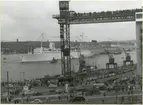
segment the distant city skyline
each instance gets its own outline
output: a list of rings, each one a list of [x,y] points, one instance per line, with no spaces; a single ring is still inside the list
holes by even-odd
[[[19,39],[19,41],[35,41],[39,40],[41,33],[44,33],[45,37],[44,41],[48,40],[55,41],[60,41],[59,33],[60,29],[57,20],[53,19],[51,15],[58,14],[59,14],[59,7],[58,5],[59,1],[57,0],[50,0],[46,1],[23,1],[1,2],[1,19],[2,23],[1,32],[1,40],[4,41],[16,41],[16,39]],[[136,35],[135,28],[135,22],[122,22],[118,23],[109,23],[93,24],[75,25],[71,25],[71,40],[75,40],[79,39],[80,36],[83,32],[84,34],[83,40],[86,41],[96,40],[99,41],[110,41],[110,39],[115,40],[135,40],[136,38],[135,33]],[[133,9],[142,7],[141,0],[133,1],[73,1],[71,0],[70,5],[70,10],[72,10],[78,12],[95,12],[113,10]]]

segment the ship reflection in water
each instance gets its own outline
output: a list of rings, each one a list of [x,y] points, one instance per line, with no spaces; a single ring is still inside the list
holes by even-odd
[[[6,71],[8,70],[10,74],[10,79],[15,80],[20,80],[20,72],[25,72],[25,78],[30,78],[28,79],[44,77],[44,75],[50,74],[48,75],[53,75],[61,73],[61,63],[59,59],[57,63],[44,62],[40,62],[26,63],[21,63],[20,55],[2,55],[2,59],[3,58],[5,57],[6,58],[5,60],[3,59],[2,60],[2,78],[3,81],[6,81]],[[98,68],[106,68],[106,64],[108,61],[108,55],[100,55],[98,56],[93,57],[89,58],[86,58],[86,60],[87,64],[94,65],[96,64]],[[123,61],[125,58],[125,56],[124,51],[122,54],[114,55],[115,59],[115,62],[117,62],[119,66],[123,65]],[[75,71],[77,71],[79,67],[79,63],[78,59],[72,59],[71,63],[72,65],[72,71],[74,67],[75,69]],[[130,52],[132,57],[132,61],[133,59],[136,64],[136,52],[134,51],[135,52]],[[5,63],[3,62],[5,61]]]

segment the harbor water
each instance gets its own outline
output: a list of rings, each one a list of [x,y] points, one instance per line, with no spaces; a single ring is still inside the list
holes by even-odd
[[[2,55],[1,58],[1,75],[2,81],[6,81],[6,72],[9,71],[9,79],[13,81],[14,80],[18,80],[23,79],[23,75],[25,79],[29,79],[40,78],[44,77],[44,75],[51,75],[60,74],[61,72],[61,63],[59,60],[58,63],[52,64],[48,62],[45,62],[21,63],[20,55]],[[90,58],[86,58],[86,64],[93,65],[95,65],[96,64],[98,68],[105,68],[108,61],[108,55],[101,55]],[[118,67],[119,66],[123,65],[123,60],[125,59],[125,55],[123,52],[122,54],[116,55],[114,55],[115,58],[115,62],[118,63]],[[71,61],[71,65],[72,69],[73,70],[77,71],[79,66],[78,59],[74,59]],[[130,52],[130,54],[132,58],[132,61],[133,59],[135,64],[136,62],[136,52],[134,51],[135,52]],[[26,74],[22,75],[22,73],[23,72]],[[5,60],[3,59],[6,58]]]

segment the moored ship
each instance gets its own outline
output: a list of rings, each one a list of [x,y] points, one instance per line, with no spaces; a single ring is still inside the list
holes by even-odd
[[[39,62],[46,61],[50,61],[54,58],[55,59],[61,59],[61,50],[56,48],[55,49],[55,44],[51,42],[50,41],[49,48],[45,48],[41,46],[40,48],[35,48],[33,52],[32,54],[32,52],[27,54],[23,54],[21,57],[21,62]],[[79,56],[79,52],[75,49],[71,49],[71,58],[78,58]],[[82,50],[81,53],[82,54],[86,57],[89,57],[93,55],[90,51],[91,50]]]

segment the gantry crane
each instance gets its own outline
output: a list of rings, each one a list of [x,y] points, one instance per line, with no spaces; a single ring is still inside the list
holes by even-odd
[[[82,44],[79,44],[78,48],[79,52],[78,50],[79,55],[78,53],[79,61],[79,72],[82,72],[83,68],[85,68],[86,63],[85,58],[83,54],[81,54],[81,47],[80,49],[81,45]],[[80,42],[83,41],[83,33],[79,36],[81,37]]]
[[[75,43],[76,47],[77,54],[79,61],[79,72],[83,71],[82,70],[85,66],[85,59],[83,54],[81,54],[81,50],[80,46],[81,48],[81,43],[83,39],[83,32],[80,36],[80,38],[76,37],[79,39],[79,43],[76,39],[76,45]]]
[[[125,66],[128,61],[132,66],[133,64],[133,60],[131,60],[131,57],[129,53],[128,54],[124,48],[123,49],[124,53],[125,51],[126,58],[123,62],[123,66],[124,64]]]
[[[106,63],[106,69],[109,69],[110,65],[113,65],[115,69],[116,67],[117,69],[117,63],[115,63],[115,59],[114,59],[113,55],[109,54],[111,53],[105,49],[104,49],[107,54],[109,58],[109,61],[110,62]]]
[[[80,41],[82,40],[78,38],[79,39],[79,43],[78,40],[76,43],[78,55],[79,58],[81,55],[81,47],[80,49],[81,44]]]
[[[74,11],[70,11],[69,8],[69,1],[59,1],[59,5],[60,15],[53,15],[53,18],[58,20],[58,24],[60,25],[60,30],[61,48],[61,61],[62,75],[63,73],[64,77],[69,76],[71,76],[71,65],[70,48],[70,24],[83,24],[100,23],[119,22],[121,22],[135,21],[135,13],[138,12],[142,12],[142,9],[121,10],[117,11],[112,11],[100,12],[96,12],[90,13],[92,12],[86,13],[77,13]]]

